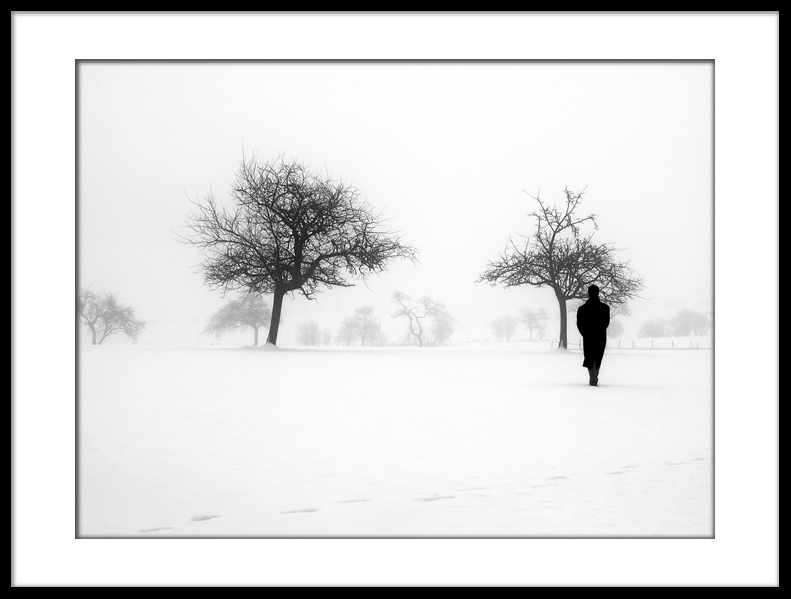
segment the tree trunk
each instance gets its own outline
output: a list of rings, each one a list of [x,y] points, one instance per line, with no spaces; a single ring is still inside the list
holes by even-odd
[[[258,346],[258,339],[259,331],[259,327],[253,327],[254,329],[254,346]]]
[[[423,331],[422,326],[420,322],[420,319],[416,317],[416,322],[418,326],[418,331],[417,335],[418,339],[418,344],[421,349],[423,346]]]
[[[418,343],[418,347],[423,347],[422,334],[422,328],[419,319],[409,314],[406,314],[409,320],[409,324],[410,332],[417,341]],[[418,328],[417,333],[414,328],[414,324],[417,324]]]
[[[556,289],[555,292],[559,305],[560,315],[560,326],[559,347],[562,348],[567,349],[567,314],[566,299],[560,290]]]
[[[268,336],[266,342],[268,344],[277,345],[277,339],[283,299],[285,292],[280,290],[275,290],[273,300],[272,314]]]

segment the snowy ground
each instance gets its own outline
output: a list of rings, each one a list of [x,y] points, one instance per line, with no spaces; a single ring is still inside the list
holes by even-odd
[[[82,537],[707,537],[713,536],[713,362],[712,349],[607,350],[598,388],[589,386],[579,350],[553,351],[543,343],[493,347],[347,349],[171,348],[132,346],[81,346],[78,356],[78,535]]]

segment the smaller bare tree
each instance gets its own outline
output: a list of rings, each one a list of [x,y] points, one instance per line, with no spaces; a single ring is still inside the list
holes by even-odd
[[[438,308],[435,312],[432,319],[433,321],[431,329],[433,345],[443,345],[449,341],[455,330],[455,320],[445,308],[442,304],[438,304]]]
[[[373,306],[367,305],[356,309],[352,319],[353,325],[353,329],[360,340],[362,346],[368,345],[369,346],[381,345],[383,343],[379,317],[376,314]]]
[[[210,318],[205,330],[209,334],[217,338],[227,331],[243,329],[249,327],[253,329],[254,337],[253,345],[258,346],[259,342],[259,330],[269,325],[272,315],[271,310],[259,294],[248,294],[236,299],[232,299]]]
[[[395,291],[392,296],[396,306],[396,310],[393,314],[394,318],[402,317],[407,319],[410,333],[415,339],[419,347],[423,347],[427,343],[425,326],[425,319],[432,318],[436,321],[438,316],[441,321],[439,335],[443,342],[452,334],[452,322],[443,304],[425,295],[420,300],[412,300],[411,297],[400,291]]]
[[[301,322],[297,330],[297,340],[300,345],[309,346],[315,346],[319,344],[320,336],[320,331],[318,323],[313,320]]]
[[[491,323],[491,327],[497,339],[500,340],[510,341],[518,325],[518,321],[509,314],[505,314],[497,318]]]
[[[534,332],[539,333],[543,338],[544,324],[547,320],[547,315],[544,307],[536,309],[530,308],[523,308],[520,313],[520,322],[525,325],[529,332],[529,336],[530,340],[533,340]]]
[[[357,326],[354,317],[350,317],[345,319],[344,319],[338,332],[337,337],[339,343],[348,346],[352,345],[357,336]]]
[[[116,296],[110,293],[98,294],[88,289],[82,289],[79,294],[78,301],[78,313],[80,321],[87,326],[92,336],[92,345],[100,345],[109,336],[119,333],[124,334],[135,343],[145,326],[144,322],[136,319],[133,308],[120,304]]]

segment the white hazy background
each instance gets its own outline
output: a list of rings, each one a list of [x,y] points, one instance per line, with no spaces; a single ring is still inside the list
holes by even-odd
[[[419,263],[395,262],[386,272],[354,287],[328,289],[313,303],[298,295],[285,304],[279,345],[291,345],[300,322],[314,320],[334,333],[357,306],[374,305],[391,342],[402,338],[406,324],[392,321],[394,290],[417,297],[429,295],[444,303],[458,324],[454,342],[491,340],[490,322],[505,313],[516,316],[519,309],[544,307],[551,320],[545,334],[558,340],[558,305],[549,288],[494,289],[476,280],[512,236],[519,243],[534,232],[536,203],[528,193],[562,207],[565,187],[575,191],[588,187],[577,215],[598,214],[597,242],[613,244],[646,284],[625,325],[632,337],[643,320],[668,317],[685,308],[713,315],[713,64],[709,62],[385,62],[215,62],[163,63],[110,61],[78,64],[79,286],[117,294],[147,325],[138,343],[164,345],[206,345],[214,341],[202,334],[206,321],[224,303],[220,292],[205,287],[198,267],[202,259],[196,248],[177,243],[193,200],[202,200],[209,191],[225,201],[243,155],[270,161],[281,154],[350,182],[419,253]],[[233,335],[220,343],[240,343]],[[107,342],[129,343],[121,337]]]
[[[486,15],[336,15],[330,39],[325,15],[107,14],[17,13],[12,15],[13,281],[12,583],[18,586],[104,584],[337,584],[367,582],[378,584],[698,584],[777,585],[777,579],[777,309],[777,201],[777,13],[520,14]],[[716,538],[711,540],[523,541],[288,541],[93,541],[75,540],[75,395],[73,291],[74,274],[96,276],[72,254],[79,231],[81,256],[88,243],[74,203],[75,91],[75,58],[229,58],[248,57],[313,58],[320,55],[333,57],[706,58],[716,59],[716,201],[717,348],[715,352],[716,425]],[[588,180],[587,206],[602,217],[599,239],[617,241],[638,272],[656,278],[668,257],[644,269],[637,242],[613,228],[594,181]],[[745,291],[731,293],[735,273],[748,272],[769,285],[768,302],[752,314],[754,326],[744,327]],[[363,172],[344,172],[331,159],[319,157],[335,175],[351,178],[376,206],[383,206],[419,246],[419,227],[407,224],[408,214],[363,185]],[[150,322],[148,342],[175,343],[182,325],[156,327],[147,305],[118,285],[113,290]],[[739,242],[745,216],[744,199],[769,229],[755,238],[750,255]],[[202,195],[208,182],[221,195],[215,176],[205,176],[202,183],[177,182],[178,194]],[[559,194],[544,172],[540,182],[521,176],[517,188]],[[217,298],[203,288],[207,299],[199,303],[197,322],[217,306]],[[243,141],[231,140],[232,154],[241,156],[241,146],[260,151],[245,130]],[[43,320],[54,298],[60,300],[56,321]],[[219,177],[230,181],[237,156],[229,160]],[[101,238],[92,247],[113,251],[109,238]],[[576,184],[565,171],[557,179],[573,188]],[[182,260],[179,250],[166,250],[165,258]],[[115,286],[115,280],[96,281],[94,288]],[[525,195],[515,193],[521,216]],[[277,144],[276,152],[297,153]],[[511,291],[489,290],[507,298]],[[151,228],[161,222],[150,214]],[[152,309],[163,323],[167,315]],[[419,270],[427,271],[426,253]]]

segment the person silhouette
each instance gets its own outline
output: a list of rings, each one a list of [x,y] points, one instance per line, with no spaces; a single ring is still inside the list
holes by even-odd
[[[606,345],[606,331],[610,321],[610,307],[599,299],[599,287],[591,284],[588,289],[588,300],[577,309],[577,327],[583,339],[583,353],[584,357],[583,366],[589,370],[589,385],[598,386],[598,377]]]

